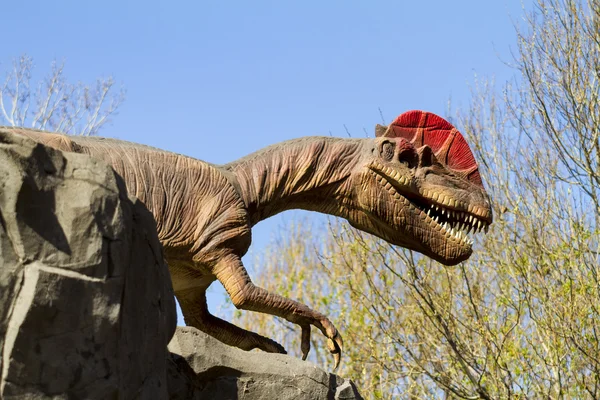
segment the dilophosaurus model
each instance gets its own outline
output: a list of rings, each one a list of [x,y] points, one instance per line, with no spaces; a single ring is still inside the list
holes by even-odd
[[[417,251],[447,265],[453,265],[467,259],[472,253],[472,241],[466,234],[488,227],[492,220],[490,201],[483,187],[477,164],[463,136],[448,122],[436,115],[420,111],[411,111],[400,115],[389,127],[377,125],[375,139],[346,139],[327,137],[308,137],[273,145],[227,165],[219,166],[151,147],[118,140],[92,137],[74,137],[22,128],[0,128],[21,134],[60,150],[87,154],[106,161],[122,176],[130,193],[138,197],[153,212],[172,278],[173,287],[187,324],[207,333],[227,344],[246,350],[257,348],[269,352],[286,353],[282,346],[268,338],[240,328],[208,313],[205,290],[215,279],[221,282],[237,308],[279,316],[302,327],[301,348],[305,360],[310,348],[310,325],[316,326],[328,339],[328,347],[338,368],[343,342],[338,331],[326,316],[300,303],[270,292],[254,285],[241,261],[251,243],[251,228],[260,221],[283,211],[296,208],[317,211],[345,218],[352,226],[375,235],[393,244]]]

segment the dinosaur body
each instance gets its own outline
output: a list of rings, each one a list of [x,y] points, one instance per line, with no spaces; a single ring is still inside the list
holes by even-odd
[[[327,317],[299,303],[253,285],[241,261],[251,242],[251,227],[260,221],[285,210],[296,208],[322,212],[344,218],[357,228],[381,237],[391,243],[413,249],[449,265],[465,260],[471,253],[471,243],[464,231],[486,227],[492,220],[490,204],[468,147],[464,150],[460,133],[444,120],[432,114],[415,111],[404,114],[389,127],[378,127],[376,139],[347,139],[308,137],[273,145],[227,165],[219,166],[150,147],[112,139],[67,136],[20,128],[5,128],[60,150],[84,153],[107,162],[123,177],[129,192],[145,203],[156,219],[159,237],[164,247],[176,295],[187,323],[229,344],[247,350],[257,348],[270,352],[285,352],[281,346],[270,339],[242,329],[210,314],[206,304],[206,289],[216,279],[222,283],[237,308],[277,315],[302,327],[302,352],[305,359],[310,347],[310,325],[316,326],[328,339],[328,347],[338,365],[342,349],[342,337]]]

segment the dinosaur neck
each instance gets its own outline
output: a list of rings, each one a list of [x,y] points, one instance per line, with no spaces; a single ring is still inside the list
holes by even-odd
[[[363,140],[319,137],[307,137],[277,144],[258,151],[224,167],[235,174],[239,184],[242,198],[248,209],[251,224],[253,225],[280,212],[291,209],[302,209],[321,212],[346,218],[347,211],[344,205],[348,202],[350,186],[348,178],[359,161]]]

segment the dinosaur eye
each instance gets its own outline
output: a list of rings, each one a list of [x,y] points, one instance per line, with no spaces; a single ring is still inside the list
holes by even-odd
[[[382,147],[381,155],[384,160],[388,161],[392,160],[392,159],[394,155],[394,148],[393,144],[389,142],[385,142]]]

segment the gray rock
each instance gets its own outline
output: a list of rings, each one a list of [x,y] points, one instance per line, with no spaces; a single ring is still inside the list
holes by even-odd
[[[105,164],[83,155],[57,151],[0,128],[0,399],[309,399],[361,399],[353,384],[314,365],[289,356],[244,351],[228,346],[193,328],[178,328],[174,337],[176,318],[171,282],[151,214],[138,200],[128,197],[121,178]]]
[[[333,374],[327,373],[311,363],[286,355],[257,352],[248,352],[228,346],[192,327],[178,327],[168,349],[173,353],[168,366],[168,386],[171,399],[237,399],[241,400],[276,399],[280,400],[354,399],[362,399],[353,383]]]
[[[128,198],[122,181],[107,165],[83,155],[64,153],[47,148],[21,136],[0,131],[0,399],[20,398],[91,399],[124,398],[158,399],[167,398],[167,344],[174,333],[176,318],[172,288],[152,216],[140,202]]]

